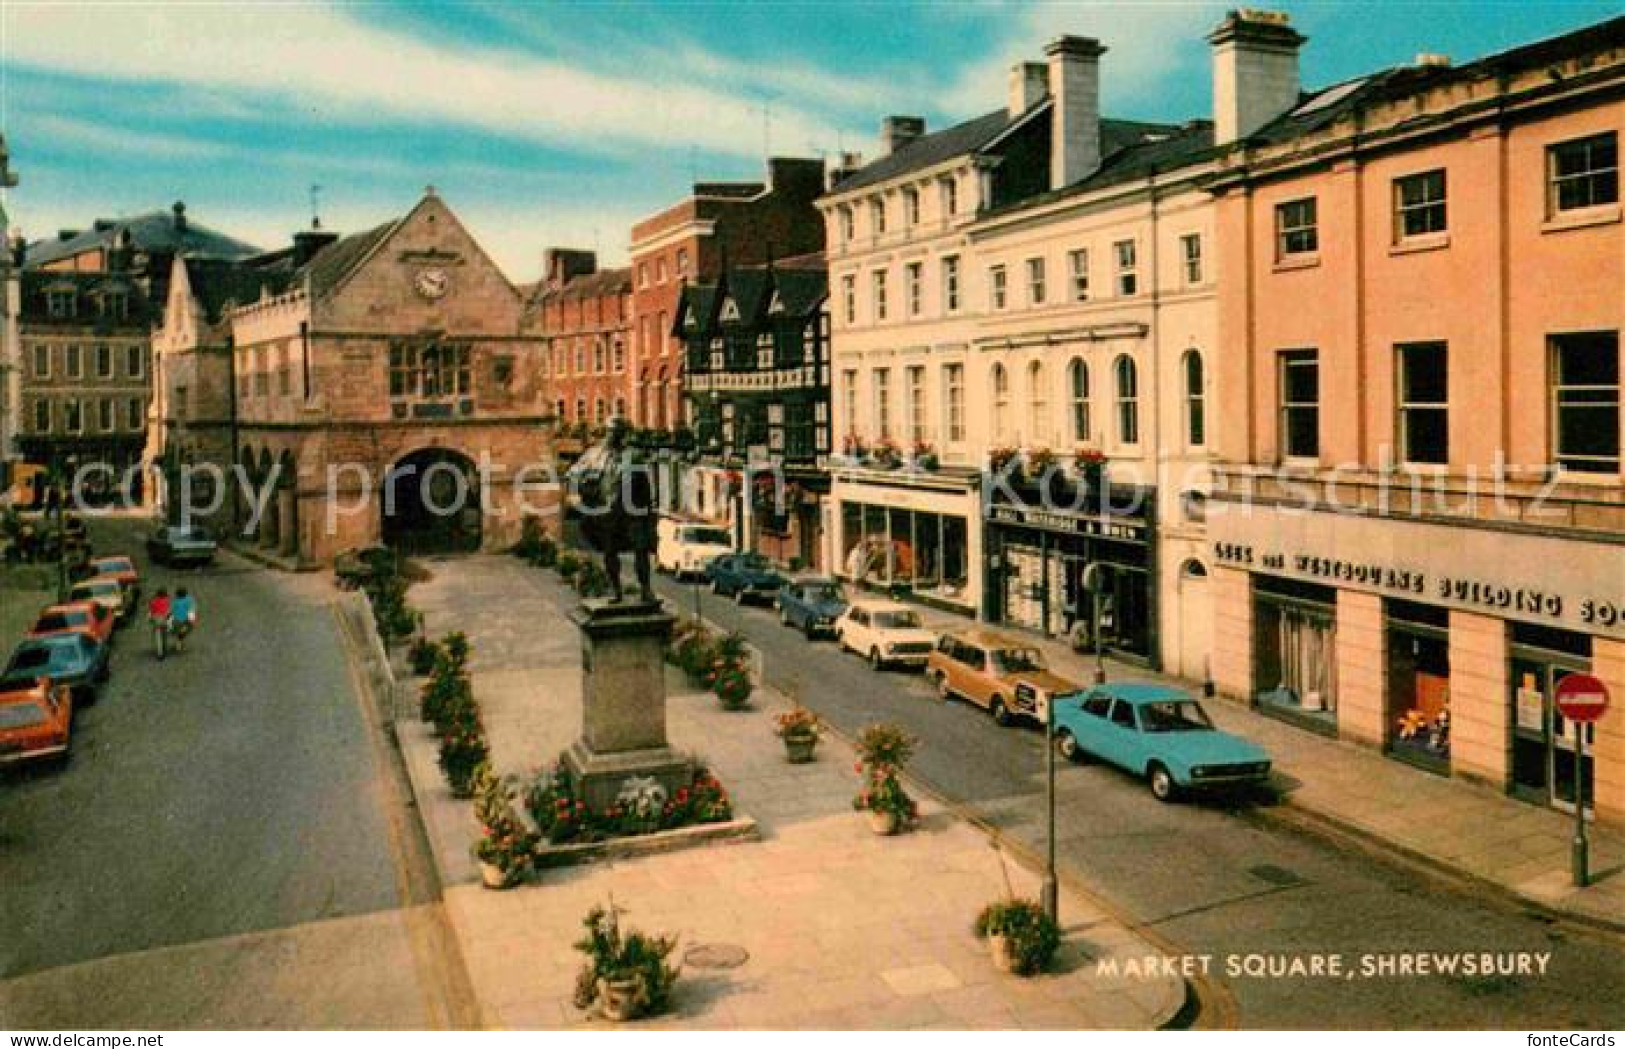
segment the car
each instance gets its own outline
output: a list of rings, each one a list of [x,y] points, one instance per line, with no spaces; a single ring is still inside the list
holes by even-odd
[[[780,590],[776,600],[782,624],[800,630],[809,638],[821,635],[834,635],[836,622],[845,611],[847,604],[840,582],[834,578],[817,576],[803,576],[790,581]]]
[[[733,553],[732,537],[726,528],[701,522],[686,521],[678,518],[662,517],[657,526],[656,564],[659,569],[673,573],[679,580],[702,576],[713,559]]]
[[[1043,723],[1048,715],[1047,706],[1053,696],[1075,693],[1081,686],[1049,670],[1041,651],[1031,644],[1014,637],[987,630],[973,629],[944,633],[928,659],[926,673],[935,686],[939,697],[945,701],[957,696],[989,711],[996,723],[1007,727],[1019,717]]]
[[[166,526],[156,530],[148,536],[145,545],[149,558],[156,563],[177,567],[200,566],[212,563],[217,553],[217,543],[199,528],[185,526]]]
[[[117,579],[110,577],[91,577],[74,584],[69,593],[69,602],[93,601],[104,605],[114,616],[117,623],[125,622],[133,613],[136,606],[127,599],[127,593]]]
[[[881,670],[891,666],[902,666],[917,669],[923,668],[936,645],[936,635],[923,627],[918,611],[896,601],[860,599],[852,602],[837,620],[835,628],[837,643],[842,650],[856,653],[868,660],[872,669]]]
[[[40,678],[30,682],[19,682],[0,690],[0,767],[20,765],[24,763],[55,760],[66,761],[69,752],[75,707],[71,688]]]
[[[106,605],[96,601],[79,601],[52,605],[43,610],[27,634],[29,638],[43,637],[66,633],[80,632],[103,644],[110,643],[117,617]]]
[[[1054,746],[1061,755],[1073,761],[1093,756],[1146,779],[1154,796],[1163,803],[1175,800],[1181,792],[1262,784],[1270,777],[1271,759],[1261,747],[1243,738],[1216,729],[1199,702],[1178,689],[1154,683],[1123,682],[1102,684],[1055,700]]]
[[[756,553],[741,553],[721,556],[712,559],[705,569],[705,576],[710,581],[712,592],[722,596],[732,596],[740,605],[752,599],[772,603],[786,582],[785,578],[764,555]]]
[[[141,585],[139,573],[132,559],[127,556],[117,555],[92,558],[87,564],[88,574],[92,576],[105,576],[117,579],[125,589],[127,602],[132,606],[138,605],[141,593]]]
[[[109,648],[80,633],[70,633],[23,640],[13,652],[0,676],[0,690],[19,687],[42,677],[72,689],[76,703],[83,705],[94,703],[100,685],[107,680],[110,672]]]

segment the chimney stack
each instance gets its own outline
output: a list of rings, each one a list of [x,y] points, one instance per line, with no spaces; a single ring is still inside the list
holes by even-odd
[[[545,282],[557,288],[561,288],[577,276],[588,275],[596,272],[596,253],[590,250],[553,247],[546,250],[544,254],[544,266]]]
[[[1048,65],[1049,92],[1053,100],[1050,189],[1058,189],[1086,178],[1100,167],[1102,159],[1099,94],[1100,82],[1100,56],[1108,50],[1093,38],[1062,35],[1044,47]]]
[[[864,165],[860,154],[849,152],[837,153],[836,159],[826,172],[826,190],[833,190],[844,180],[857,172]]]
[[[883,119],[881,129],[881,154],[887,156],[923,135],[925,131],[925,121],[922,117],[893,115]]]
[[[340,237],[337,233],[320,229],[314,221],[311,229],[298,231],[293,236],[293,263],[295,267],[302,266],[311,260],[325,247],[337,241]]]
[[[1008,115],[1012,118],[1017,117],[1045,98],[1048,93],[1048,70],[1044,63],[1034,62],[1023,62],[1012,65],[1009,76]]]
[[[1231,11],[1208,39],[1212,48],[1215,145],[1224,145],[1243,139],[1299,104],[1299,48],[1308,39],[1291,27],[1288,13],[1244,8]]]

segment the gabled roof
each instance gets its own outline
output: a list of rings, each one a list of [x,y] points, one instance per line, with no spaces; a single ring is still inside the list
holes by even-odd
[[[218,324],[231,308],[258,302],[264,293],[275,295],[287,290],[292,281],[291,252],[277,252],[241,262],[226,260],[188,258],[184,260],[189,285],[209,324]]]
[[[320,297],[338,286],[404,221],[398,218],[363,232],[344,237],[321,250],[292,277],[295,283],[308,278],[308,291],[313,300]]]
[[[37,266],[99,248],[110,249],[117,245],[124,231],[128,231],[132,249],[149,254],[183,254],[219,258],[242,258],[259,254],[260,248],[217,231],[189,219],[178,225],[175,212],[171,208],[122,219],[99,219],[89,228],[68,239],[40,240],[27,248],[25,266]]]
[[[693,309],[702,332],[709,332],[717,328],[723,292],[738,303],[740,311],[740,324],[757,327],[766,317],[776,294],[786,317],[805,318],[815,313],[827,296],[827,272],[822,266],[802,265],[781,270],[776,262],[773,267],[757,266],[730,268],[717,283],[686,285],[680,299],[677,319],[672,334],[682,337],[688,309]],[[813,256],[802,256],[796,261],[809,262]]]

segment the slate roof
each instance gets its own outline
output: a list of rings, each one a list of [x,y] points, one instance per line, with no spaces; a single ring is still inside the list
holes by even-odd
[[[1211,121],[1200,120],[1172,130],[1156,125],[1139,125],[1143,128],[1138,139],[1119,139],[1114,150],[1104,152],[1102,165],[1089,176],[1066,187],[1033,196],[990,211],[989,215],[1006,214],[1147,177],[1151,174],[1176,170],[1212,159],[1218,152],[1214,147],[1214,130]]]
[[[395,219],[363,232],[346,236],[324,248],[294,274],[292,280],[294,284],[308,277],[310,295],[314,300],[337,286],[385,239],[396,229],[403,219]]]
[[[30,325],[93,326],[99,331],[119,328],[148,329],[155,319],[155,309],[138,282],[124,273],[24,270],[21,275],[19,322]],[[127,297],[127,314],[121,318],[99,316],[93,300],[94,293],[104,288],[122,291]],[[55,318],[50,315],[47,291],[72,287],[76,300],[75,316],[68,318]]]
[[[177,228],[173,211],[167,209],[121,219],[99,219],[88,229],[67,240],[53,239],[38,241],[28,247],[25,266],[38,266],[97,248],[112,248],[123,231],[128,229],[133,249],[150,254],[181,254],[219,258],[243,258],[259,254],[262,249],[187,219],[184,230]]]
[[[729,294],[738,305],[742,321],[753,326],[764,315],[770,302],[770,290],[776,290],[787,316],[804,317],[814,313],[827,296],[827,270],[821,266],[804,265],[783,269],[775,262],[769,286],[767,267],[761,266],[731,268],[724,277]],[[672,335],[682,336],[687,309],[692,306],[703,330],[709,331],[713,324],[719,285],[714,282],[685,285]],[[796,261],[810,260],[815,256],[801,256]]]
[[[225,260],[187,258],[184,263],[192,291],[202,308],[208,323],[217,325],[230,309],[259,301],[264,291],[276,296],[286,290],[292,282],[291,251],[282,251],[240,262]]]

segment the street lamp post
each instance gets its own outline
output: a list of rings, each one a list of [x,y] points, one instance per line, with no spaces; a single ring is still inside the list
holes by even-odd
[[[1047,806],[1047,847],[1046,866],[1041,889],[1041,904],[1046,914],[1054,921],[1059,922],[1058,903],[1058,884],[1056,870],[1056,768],[1054,710],[1054,696],[1049,696],[1045,698]]]

